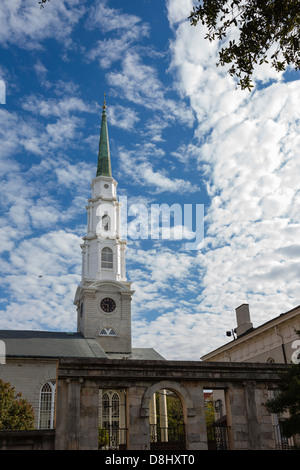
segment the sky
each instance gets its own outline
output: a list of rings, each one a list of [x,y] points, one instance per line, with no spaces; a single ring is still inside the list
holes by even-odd
[[[266,64],[254,71],[254,91],[242,91],[224,67],[216,67],[219,44],[206,41],[204,27],[192,27],[188,19],[193,4],[192,0],[85,0],[52,0],[41,9],[37,0],[2,0],[0,6],[0,75],[2,90],[0,109],[0,173],[1,177],[0,252],[1,260],[0,297],[0,329],[25,329],[59,331],[77,331],[77,315],[73,301],[81,276],[81,243],[86,231],[86,204],[91,195],[90,182],[96,175],[101,115],[104,93],[106,97],[112,172],[118,183],[118,196],[126,197],[130,211],[127,224],[135,223],[134,210],[142,205],[150,212],[154,204],[178,205],[192,208],[192,227],[186,227],[185,238],[164,239],[127,237],[126,263],[127,277],[135,291],[132,303],[133,347],[152,347],[169,360],[194,360],[231,340],[225,332],[236,327],[235,307],[248,302],[254,328],[299,305],[300,251],[299,183],[300,179],[300,75],[290,70],[278,74]],[[192,250],[186,246],[202,225],[196,216],[196,207],[204,208],[204,238]],[[176,230],[187,224],[182,215],[182,223],[176,222]]]

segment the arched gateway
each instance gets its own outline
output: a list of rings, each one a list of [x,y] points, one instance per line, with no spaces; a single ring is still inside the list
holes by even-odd
[[[154,450],[183,450],[187,448],[186,437],[186,426],[188,423],[188,414],[187,410],[189,410],[189,414],[194,416],[196,412],[194,408],[192,399],[188,391],[179,383],[175,381],[161,381],[151,385],[146,391],[143,397],[141,408],[141,413],[145,415],[149,415],[150,437],[150,448]]]

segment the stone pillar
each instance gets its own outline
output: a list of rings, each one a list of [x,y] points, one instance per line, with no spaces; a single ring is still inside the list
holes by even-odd
[[[205,416],[205,411],[203,387],[198,383],[193,386],[187,385],[185,387],[189,393],[193,404],[193,407],[187,405],[186,414],[186,440],[187,450],[207,450],[207,434]]]
[[[58,381],[57,392],[56,428],[55,450],[77,450],[79,447],[79,435],[80,413],[80,391],[81,385],[79,381],[72,381],[68,379],[65,381]]]
[[[68,396],[68,385],[66,381],[58,380],[56,388],[56,395],[55,418],[55,450],[65,450],[67,445],[67,437],[65,428],[67,421],[67,412],[68,406],[67,408]]]
[[[77,450],[79,447],[80,411],[80,395],[81,383],[76,381],[77,382],[70,381],[68,384],[68,406],[67,429],[67,450]]]
[[[255,392],[256,392],[256,399],[257,413],[260,429],[260,433],[261,449],[266,450],[275,450],[274,433],[274,424],[272,419],[272,415],[268,412],[264,404],[269,398],[269,394],[268,389],[266,384],[257,384]]]
[[[258,420],[256,402],[255,383],[250,382],[245,383],[245,396],[248,426],[248,434],[249,450],[261,450],[261,439],[260,437],[261,431]]]
[[[227,424],[229,427],[229,446],[230,450],[248,450],[248,432],[245,397],[244,387],[236,385],[225,389],[225,398],[227,414]]]
[[[261,428],[258,417],[257,407],[256,384],[253,382],[248,382],[242,385],[233,385],[225,391],[226,406],[227,412],[227,423],[230,428],[229,431],[229,441],[230,449],[243,450],[259,450],[262,448],[261,441]]]
[[[82,430],[79,435],[79,450],[98,450],[98,426],[99,404],[99,387],[92,383],[86,383],[81,387],[80,404],[80,431]]]
[[[149,413],[149,407],[146,409],[142,408],[142,399],[145,392],[145,387],[133,387],[128,388],[128,404],[129,426],[129,435],[128,450],[150,450],[150,436]]]
[[[56,431],[55,450],[93,450],[98,448],[98,399],[99,387],[93,384],[84,384],[82,379],[76,380],[68,380],[62,381],[58,380],[57,393],[56,422]]]

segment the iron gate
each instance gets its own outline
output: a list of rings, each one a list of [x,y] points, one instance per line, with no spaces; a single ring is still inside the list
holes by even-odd
[[[172,426],[166,427],[162,427],[158,424],[154,424],[150,425],[150,450],[185,450],[186,446],[185,437],[185,427],[183,423],[179,423]]]

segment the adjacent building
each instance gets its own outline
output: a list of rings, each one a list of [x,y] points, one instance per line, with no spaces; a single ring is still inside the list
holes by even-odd
[[[227,336],[232,337],[231,341],[201,357],[204,362],[251,363],[288,364],[300,362],[300,305],[294,308],[277,316],[263,324],[254,328],[251,320],[249,304],[242,304],[236,310],[236,318],[237,326],[232,330],[227,332]],[[280,426],[280,416],[272,415],[272,419],[274,430],[275,442],[277,448],[291,448],[295,445],[296,437],[288,439],[283,436]],[[212,399],[215,405],[215,411],[220,423],[227,423],[227,413],[224,392],[219,390],[215,390],[212,395]],[[269,391],[269,397],[274,397],[274,391]]]
[[[201,357],[203,361],[244,362],[275,363],[279,363],[290,364],[293,360],[297,360],[297,356],[300,352],[300,337],[297,331],[300,331],[300,305],[288,311],[277,316],[263,324],[254,328],[250,316],[249,304],[242,304],[236,310],[236,317],[237,325],[235,329],[226,333],[232,337],[231,341]]]

